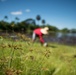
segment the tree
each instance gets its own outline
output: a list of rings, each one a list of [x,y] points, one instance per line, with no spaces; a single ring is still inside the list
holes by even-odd
[[[20,19],[17,17],[14,19],[18,22]]]
[[[41,19],[40,15],[37,15],[36,18],[37,21],[41,20]]]
[[[35,25],[36,24],[34,19],[30,18],[28,19],[26,19],[25,22],[26,24],[30,24]]]
[[[72,33],[76,33],[76,29],[71,29],[70,32]]]
[[[7,24],[5,22],[6,33],[7,35]],[[9,16],[4,16],[4,20],[5,18],[7,21],[8,17]]]
[[[71,31],[67,28],[63,28],[61,31],[65,33],[69,32]]]
[[[14,32],[14,30],[15,22],[13,20],[11,23],[12,32]]]
[[[7,21],[8,17],[9,16],[4,16],[4,20],[5,18]]]
[[[42,20],[42,24],[44,25],[45,24],[45,20]]]
[[[53,32],[57,32],[59,29],[56,27],[48,24],[48,25],[45,26],[49,27],[49,31],[50,33]]]

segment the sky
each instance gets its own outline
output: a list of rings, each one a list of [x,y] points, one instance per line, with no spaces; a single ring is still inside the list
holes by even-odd
[[[8,16],[8,20],[7,20],[8,22],[15,21],[16,16],[17,17],[21,20],[18,21],[22,21],[28,19],[28,18],[32,18],[36,20],[36,16],[39,15],[41,16],[41,20],[43,20],[43,19],[47,22],[45,23],[53,26],[55,26],[60,29],[64,28],[73,29],[73,28],[76,29],[76,0],[0,0],[0,21],[3,20],[4,20],[4,16]],[[41,21],[39,22],[41,25]]]

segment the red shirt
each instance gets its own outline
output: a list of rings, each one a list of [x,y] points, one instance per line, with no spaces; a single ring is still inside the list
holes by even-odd
[[[44,41],[42,37],[42,35],[41,28],[38,28],[34,30],[34,33],[39,36],[40,42],[43,43],[44,43]]]

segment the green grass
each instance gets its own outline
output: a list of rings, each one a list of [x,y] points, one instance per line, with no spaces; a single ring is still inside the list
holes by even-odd
[[[49,43],[49,46],[48,47],[44,47],[39,44],[41,43],[32,43],[29,41],[24,41],[20,40],[18,41],[14,41],[6,39],[2,39],[4,40],[0,40],[0,75],[76,75],[76,47],[74,46],[70,46],[62,45],[54,43]]]

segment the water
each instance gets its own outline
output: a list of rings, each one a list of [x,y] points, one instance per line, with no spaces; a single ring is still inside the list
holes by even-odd
[[[44,38],[45,42],[50,42],[48,43],[54,42],[62,44],[72,45],[76,45],[76,33],[63,33],[57,32],[59,33],[50,33],[49,35],[43,36],[43,40]],[[31,38],[33,36],[31,35],[26,35]]]
[[[67,36],[70,37],[76,37],[76,33],[63,33],[59,32],[58,34],[57,32],[57,37]]]
[[[47,42],[56,42],[62,44],[75,45],[76,45],[76,33],[62,33],[58,32],[60,33],[52,33],[47,36],[44,37],[44,40]]]
[[[43,37],[44,38],[45,42],[50,42],[51,43],[51,42],[56,42],[61,44],[67,44],[67,45],[76,45],[76,33],[60,33],[59,31],[58,33],[50,33],[50,34]],[[20,39],[17,37],[17,35],[14,34],[12,34],[13,33],[9,34],[9,36],[6,37],[10,37],[14,39]],[[0,33],[0,37],[2,34],[4,37],[5,33]],[[26,36],[30,37],[31,39],[32,35],[29,34],[29,35]],[[26,34],[25,34],[26,35]]]

